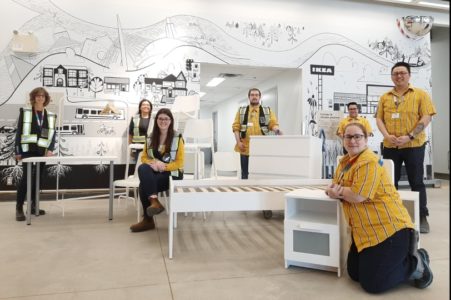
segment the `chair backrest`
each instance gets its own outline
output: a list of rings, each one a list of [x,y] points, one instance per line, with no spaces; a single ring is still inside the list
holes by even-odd
[[[383,159],[383,166],[389,176],[391,180],[392,185],[393,184],[395,183],[394,180],[394,164],[393,160],[389,159]]]
[[[218,172],[226,172],[230,173],[235,172],[233,176],[238,178],[240,173],[239,158],[239,154],[236,152],[224,152],[218,151],[213,154],[214,160],[213,158],[214,164],[212,167],[212,172],[214,177],[218,177],[218,175],[225,175],[223,174],[218,174]]]
[[[200,99],[199,95],[191,95],[187,96],[177,96],[174,100],[174,102],[171,108],[171,112],[173,113],[174,119],[174,129],[179,130],[177,129],[181,128],[180,123],[183,123],[190,119],[197,119],[199,114],[200,108]]]
[[[211,119],[190,119],[186,121],[186,122],[183,134],[184,139],[194,139],[196,143],[198,140],[213,139],[213,120]]]
[[[143,151],[141,151],[138,156],[136,163],[133,177],[136,177],[137,179],[138,173],[138,169],[141,164],[142,164],[141,160],[142,154],[143,156]]]
[[[128,178],[129,172],[130,157],[132,152],[132,149],[139,150],[139,149],[143,149],[144,144],[129,144],[127,148],[126,158],[126,162],[125,173],[124,179]]]

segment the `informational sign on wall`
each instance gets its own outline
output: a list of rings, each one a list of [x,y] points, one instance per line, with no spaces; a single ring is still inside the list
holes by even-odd
[[[344,113],[341,111],[331,111],[327,110],[329,111],[319,111],[318,114],[318,127],[324,131],[327,140],[334,140],[339,138],[336,134],[339,122],[344,117]]]

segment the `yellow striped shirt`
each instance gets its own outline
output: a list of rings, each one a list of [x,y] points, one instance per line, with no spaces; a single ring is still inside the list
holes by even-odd
[[[367,131],[368,134],[372,133],[372,129],[371,126],[366,118],[360,116],[356,118],[352,118],[348,116],[340,121],[340,122],[337,129],[337,135],[342,134],[344,134],[344,129],[348,123],[359,123],[363,125]]]
[[[381,96],[375,117],[383,121],[388,133],[397,137],[407,135],[413,131],[421,117],[428,115],[432,116],[436,114],[436,110],[428,93],[421,89],[412,87],[410,84],[409,88],[404,95],[400,95],[393,89]],[[426,139],[425,131],[424,130],[414,138],[414,139],[397,148],[405,148],[420,147],[425,143]],[[396,146],[384,138],[384,147],[391,148],[396,148]]]
[[[237,152],[240,152],[240,154],[249,155],[249,141],[251,135],[262,135],[261,129],[259,121],[259,115],[260,105],[254,107],[250,106],[248,120],[248,124],[252,124],[252,126],[247,126],[246,136],[242,141],[245,146],[245,151],[241,152],[240,150],[236,145],[234,150]],[[240,121],[240,111],[238,110],[235,117],[232,127],[233,132],[240,131],[241,126]],[[268,126],[268,130],[273,130],[274,126],[279,126],[274,112],[270,109],[270,118]]]
[[[410,217],[407,210],[404,206],[397,191],[391,181],[385,170],[379,163],[379,158],[369,149],[365,149],[347,171],[344,170],[348,164],[350,155],[346,155],[341,159],[334,176],[334,183],[339,183],[346,187],[350,187],[353,192],[367,199],[359,203],[350,203],[346,201],[342,201],[344,214],[352,231],[352,236],[359,253],[366,248],[374,246],[382,242],[398,231],[405,228],[414,228]]]

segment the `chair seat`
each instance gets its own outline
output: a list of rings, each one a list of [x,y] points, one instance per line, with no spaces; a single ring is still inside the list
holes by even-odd
[[[115,187],[128,187],[135,188],[139,187],[139,182],[140,184],[139,178],[128,178],[130,179],[115,180],[113,183]]]

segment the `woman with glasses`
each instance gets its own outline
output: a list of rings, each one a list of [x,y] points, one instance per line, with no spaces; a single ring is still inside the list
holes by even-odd
[[[144,213],[142,221],[129,227],[132,232],[139,232],[154,229],[155,227],[153,216],[161,213],[165,209],[158,199],[158,193],[169,189],[169,175],[174,179],[183,179],[184,151],[184,142],[181,134],[174,130],[174,119],[170,109],[163,108],[158,111],[156,115],[152,132],[150,136],[146,139],[142,156],[142,164],[138,169],[138,173],[140,181],[139,189],[140,199],[142,203]]]
[[[139,103],[138,108],[138,113],[132,117],[131,122],[130,120],[128,139],[128,144],[145,144],[145,139],[148,134],[152,129],[152,125],[150,121],[152,110],[152,105],[150,101],[146,99],[142,99]],[[141,150],[133,149],[135,150],[134,154],[135,160],[136,160]]]
[[[50,95],[43,87],[37,87],[30,92],[29,99],[31,107],[20,108],[18,123],[15,142],[15,155],[17,162],[25,158],[40,156],[52,156],[55,144],[55,133],[56,115],[45,108],[50,102]],[[16,221],[25,221],[25,216],[23,209],[23,205],[25,200],[27,189],[27,168],[23,164],[23,174],[21,179],[17,186],[16,213]],[[31,189],[32,193],[31,197],[32,201],[31,214],[35,214],[35,206],[36,196],[35,179],[31,178],[33,185]],[[40,163],[40,177],[42,178],[45,163]],[[36,166],[32,165],[32,177],[36,174]],[[39,209],[39,215],[44,215],[46,211]]]
[[[417,235],[407,210],[403,205],[399,195],[379,159],[368,147],[368,134],[365,127],[358,123],[350,123],[344,128],[343,143],[348,153],[340,161],[334,176],[333,183],[327,187],[326,194],[331,198],[337,199],[342,202],[344,214],[351,229],[352,237],[352,243],[348,253],[347,266],[348,274],[353,280],[358,281],[365,290],[370,293],[380,293],[407,281],[412,281],[417,288],[425,288],[431,284],[433,277],[429,264],[429,257],[426,249],[417,249]]]

